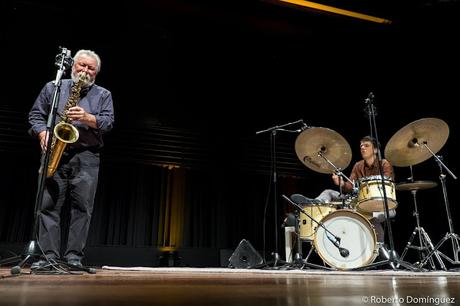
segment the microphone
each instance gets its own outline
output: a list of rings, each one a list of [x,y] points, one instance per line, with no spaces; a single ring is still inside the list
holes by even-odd
[[[17,275],[21,273],[21,267],[19,266],[16,266],[12,267],[10,271],[12,275]]]
[[[374,95],[371,91],[368,96],[365,100],[365,104],[367,105],[372,103],[373,98],[374,100]]]
[[[94,268],[88,268],[88,273],[91,274],[96,274],[96,269]]]
[[[337,237],[331,238],[331,235],[327,232],[326,231],[326,235],[329,240],[333,243],[333,245],[337,247],[341,256],[344,257],[348,257],[349,255],[349,250],[345,248],[341,247],[340,246],[340,238],[335,238]]]
[[[302,124],[302,126],[298,129],[294,131],[296,132],[300,132],[298,133],[302,132],[307,129],[310,128],[306,123],[304,123],[303,119],[302,119],[297,122]]]
[[[349,255],[349,251],[347,249],[340,247],[339,248],[339,252],[342,257],[348,257]]]
[[[71,56],[71,50],[68,49],[64,47],[59,47],[59,48],[61,52],[56,56],[56,60],[55,65],[59,67],[62,65],[64,69],[66,69],[70,68],[73,64],[73,60]]]
[[[71,50],[66,49],[68,48],[63,47],[59,47],[61,51],[61,54],[68,57],[71,55]]]

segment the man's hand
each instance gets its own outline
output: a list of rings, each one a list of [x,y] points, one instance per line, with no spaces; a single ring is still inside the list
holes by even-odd
[[[40,146],[42,150],[42,151],[46,151],[48,140],[48,134],[46,130],[39,133],[38,136],[40,142]]]
[[[338,186],[340,184],[341,180],[339,176],[337,174],[333,173],[332,176],[332,178],[335,184],[336,185]]]
[[[85,123],[89,126],[93,128],[96,128],[96,120],[95,116],[91,114],[86,112],[83,108],[79,106],[74,106],[76,107],[71,107],[67,112],[67,117],[72,121],[79,121]]]

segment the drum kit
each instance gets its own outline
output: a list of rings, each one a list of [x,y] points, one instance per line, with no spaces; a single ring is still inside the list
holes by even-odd
[[[297,231],[300,241],[311,243],[310,254],[302,261],[306,264],[313,249],[327,266],[340,270],[362,268],[373,263],[379,254],[376,232],[369,219],[374,212],[381,212],[385,210],[385,199],[389,210],[395,209],[398,205],[395,191],[410,191],[413,197],[416,226],[402,254],[401,261],[410,248],[419,251],[419,260],[415,265],[421,269],[428,261],[432,268],[436,270],[433,255],[442,269],[447,270],[441,258],[447,258],[454,264],[458,264],[458,236],[454,233],[443,180],[446,176],[441,174],[441,179],[450,227],[450,231],[442,241],[434,246],[426,232],[420,224],[416,195],[419,190],[431,189],[439,185],[436,182],[410,179],[406,182],[395,184],[392,178],[377,176],[364,177],[354,182],[341,173],[351,162],[352,155],[350,146],[342,136],[333,130],[322,127],[310,127],[299,134],[295,142],[295,151],[299,159],[306,167],[317,172],[327,174],[335,173],[357,187],[351,198],[346,201],[316,204],[301,203],[302,207],[295,204],[299,209]],[[432,156],[440,163],[441,173],[443,168],[453,175],[435,154],[445,145],[450,130],[445,122],[436,118],[425,118],[407,125],[394,134],[385,148],[385,158],[395,167],[411,167],[426,160]],[[442,243],[449,239],[453,240],[455,260],[452,260],[438,250]],[[418,234],[420,246],[414,246],[413,241]]]

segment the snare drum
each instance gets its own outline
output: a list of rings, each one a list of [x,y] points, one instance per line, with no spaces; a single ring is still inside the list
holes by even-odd
[[[329,214],[322,219],[323,225],[335,236],[340,239],[339,246],[348,250],[349,254],[345,257],[340,254],[339,249],[335,246],[333,242],[335,238],[322,227],[318,226],[315,233],[314,241],[315,249],[324,262],[330,266],[342,270],[358,268],[373,262],[378,254],[376,234],[374,228],[368,220],[360,214],[351,210],[346,209],[342,210],[338,210]]]
[[[337,210],[336,206],[332,204],[320,204],[316,205],[308,205],[302,206],[306,213],[307,213],[318,222],[319,222],[326,216],[332,212]],[[300,224],[299,228],[300,234],[300,238],[304,240],[314,240],[314,233],[316,228],[318,224],[312,220],[306,215],[302,212],[300,215]]]
[[[359,189],[357,209],[358,211],[370,213],[375,212],[380,212],[384,211],[384,199],[381,175],[374,176],[364,177],[359,180]],[[395,185],[392,179],[388,177],[383,177],[383,185],[385,189],[386,197],[387,197],[388,209],[393,209],[397,207],[396,195],[395,191]]]

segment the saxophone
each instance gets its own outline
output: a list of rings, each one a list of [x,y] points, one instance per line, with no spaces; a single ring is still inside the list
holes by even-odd
[[[80,93],[83,85],[87,80],[88,76],[84,73],[81,73],[77,82],[71,87],[71,94],[65,106],[61,117],[61,121],[55,125],[51,147],[50,157],[47,170],[47,177],[53,176],[57,168],[63,153],[67,145],[76,142],[79,137],[79,133],[76,127],[70,123],[70,120],[67,115],[68,110],[72,107],[76,107],[80,99]]]

